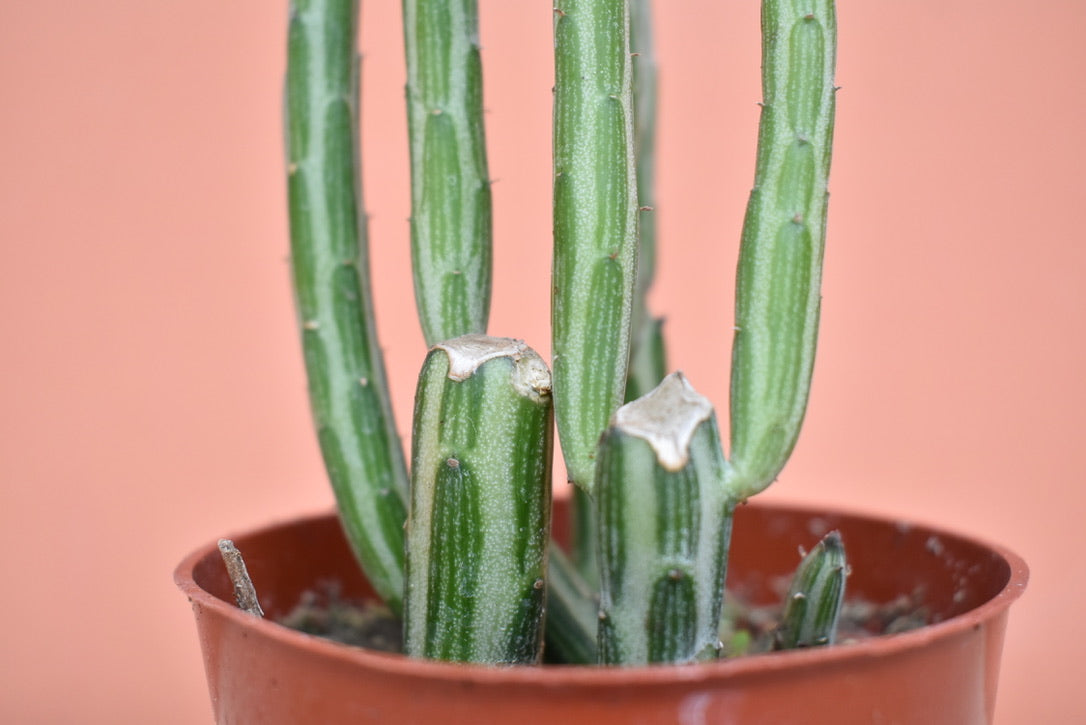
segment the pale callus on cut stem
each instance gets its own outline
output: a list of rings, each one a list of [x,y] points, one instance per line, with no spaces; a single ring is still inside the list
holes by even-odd
[[[646,440],[653,448],[661,465],[673,472],[682,468],[688,460],[690,442],[698,425],[708,419],[713,413],[712,405],[706,398],[698,393],[681,373],[675,373],[666,377],[658,386],[643,397],[619,408],[613,418],[612,425],[626,433]]]
[[[599,658],[605,664],[636,665],[657,662],[687,662],[715,657],[720,649],[718,631],[734,501],[724,486],[726,468],[715,417],[709,401],[695,391],[680,373],[673,373],[647,395],[618,409],[602,439],[596,480],[601,584]]]
[[[469,334],[433,347],[419,376],[412,441],[412,498],[408,523],[405,610],[405,651],[412,656],[496,664],[537,662],[541,653],[545,571],[549,533],[552,438],[552,415],[549,373],[543,360],[522,341]]]

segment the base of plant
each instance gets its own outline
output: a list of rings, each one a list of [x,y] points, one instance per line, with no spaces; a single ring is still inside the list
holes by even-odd
[[[922,591],[931,624],[915,631],[795,651],[749,656],[679,667],[622,667],[524,666],[496,668],[425,661],[341,644],[291,630],[273,621],[287,615],[305,593],[337,580],[343,600],[373,598],[373,591],[357,567],[334,516],[305,519],[235,537],[268,616],[262,619],[240,611],[233,600],[233,589],[214,542],[193,553],[179,567],[175,577],[193,605],[218,722],[275,724],[303,722],[411,722],[476,723],[482,710],[494,721],[553,723],[555,719],[600,724],[629,722],[674,723],[694,707],[706,722],[783,723],[796,713],[818,707],[821,718],[840,723],[870,722],[870,712],[879,711],[887,721],[957,724],[991,721],[1008,607],[1024,589],[1027,573],[1024,563],[1012,553],[944,532],[905,523],[826,512],[753,504],[737,511],[730,578],[730,588],[758,608],[779,601],[781,582],[799,561],[799,549],[834,527],[858,554],[849,583],[850,596],[885,605]]]
[[[870,638],[913,631],[931,623],[930,608],[925,605],[922,593],[918,592],[913,595],[903,595],[889,602],[876,602],[860,598],[846,599],[842,607],[837,630],[838,639],[834,646],[848,646]],[[780,625],[782,608],[780,603],[756,605],[744,600],[738,593],[730,591],[725,595],[725,610],[721,628],[722,657],[731,658],[771,652],[775,649],[774,634]]]
[[[343,595],[341,581],[326,581],[320,583],[314,588],[303,593],[296,605],[284,616],[276,620],[279,624],[294,630],[342,644],[391,653],[403,653],[402,620],[394,615],[381,601],[371,598],[350,598]]]
[[[402,623],[383,603],[371,598],[350,598],[342,595],[342,583],[329,581],[305,592],[289,613],[275,621],[291,629],[346,645],[385,652],[402,653]],[[888,602],[876,602],[860,599],[846,600],[839,624],[839,646],[846,646],[874,637],[911,631],[931,623],[930,609],[925,605],[921,592],[903,596]],[[774,649],[773,634],[780,624],[781,604],[752,605],[735,592],[729,591],[725,597],[725,616],[721,629],[724,657],[739,657],[770,652]],[[545,664],[563,664],[560,660],[551,659],[544,650]]]

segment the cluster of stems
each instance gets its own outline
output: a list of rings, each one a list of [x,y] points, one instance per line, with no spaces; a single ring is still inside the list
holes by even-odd
[[[726,457],[712,405],[677,372],[667,376],[661,323],[647,307],[657,257],[654,201],[656,70],[648,0],[555,0],[554,13],[552,356],[549,366],[520,340],[488,336],[492,249],[491,199],[485,145],[477,0],[403,0],[411,179],[411,244],[416,304],[429,351],[419,376],[412,429],[410,478],[396,429],[373,314],[359,161],[358,0],[292,0],[286,92],[288,177],[294,283],[314,420],[346,533],[375,589],[404,621],[406,652],[413,656],[497,664],[538,663],[546,641],[549,659],[624,665],[716,658],[732,519],[736,506],[774,481],[793,449],[806,407],[817,333],[834,101],[835,18],[833,0],[763,0],[763,98],[755,176],[740,244],[731,377],[730,438]],[[802,564],[777,645],[804,646],[831,641],[844,580],[843,552],[837,539],[818,544],[818,562]],[[573,549],[569,553],[550,541],[552,422],[573,485]]]

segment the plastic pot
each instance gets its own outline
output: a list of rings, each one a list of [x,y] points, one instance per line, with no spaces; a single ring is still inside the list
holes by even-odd
[[[1009,605],[1023,592],[1029,573],[1024,562],[1011,552],[950,533],[904,522],[784,506],[753,504],[737,511],[728,581],[765,602],[774,601],[776,583],[797,565],[797,547],[810,547],[826,530],[840,529],[850,556],[849,596],[887,603],[902,594],[920,594],[936,623],[902,634],[880,636],[849,644],[675,667],[609,668],[562,666],[491,668],[430,662],[350,647],[288,629],[271,620],[288,612],[304,592],[332,579],[351,597],[373,596],[368,584],[359,572],[333,515],[299,519],[233,537],[243,554],[268,618],[258,619],[235,608],[231,585],[213,542],[192,553],[178,566],[174,579],[193,605],[216,722],[267,725],[309,723],[590,723],[594,725],[642,723],[794,723],[960,725],[991,722]]]

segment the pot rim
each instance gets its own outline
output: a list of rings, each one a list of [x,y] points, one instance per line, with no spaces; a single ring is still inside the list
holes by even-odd
[[[827,666],[846,661],[879,659],[921,649],[933,643],[966,632],[1002,614],[1021,596],[1029,580],[1029,568],[1022,558],[1002,545],[910,520],[854,512],[848,509],[773,502],[759,502],[749,505],[790,514],[813,517],[829,515],[856,518],[896,527],[922,528],[939,537],[952,537],[992,552],[1008,566],[1008,580],[995,596],[973,609],[914,630],[825,647],[755,654],[737,658],[685,665],[657,665],[626,667],[604,667],[593,665],[493,666],[414,659],[402,654],[381,652],[344,644],[295,630],[268,619],[258,618],[217,597],[195,583],[194,568],[209,555],[218,556],[217,541],[203,545],[185,556],[174,571],[174,582],[194,605],[199,605],[242,626],[253,628],[262,636],[286,646],[308,650],[313,654],[397,674],[486,685],[602,686],[613,685],[632,686],[697,681],[807,668],[814,665]],[[306,523],[336,515],[334,511],[286,518],[224,538],[240,538],[268,533],[274,529]]]

